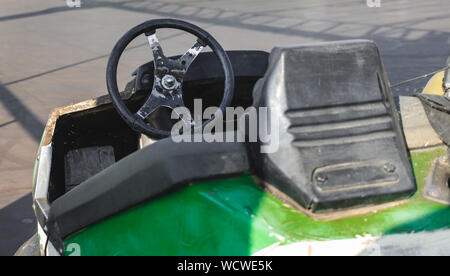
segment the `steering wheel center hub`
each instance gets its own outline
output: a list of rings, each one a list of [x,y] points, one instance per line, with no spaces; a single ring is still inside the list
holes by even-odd
[[[162,79],[161,83],[164,89],[169,90],[173,90],[177,88],[178,84],[178,83],[175,77],[171,75],[165,75]]]

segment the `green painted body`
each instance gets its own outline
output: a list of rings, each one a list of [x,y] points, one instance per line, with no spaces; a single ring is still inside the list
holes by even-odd
[[[422,190],[433,161],[438,157],[445,155],[446,147],[437,147],[426,150],[414,151],[410,153],[418,190],[415,195],[399,206],[369,214],[329,221],[317,221],[288,206],[258,186],[250,175],[243,175],[235,178],[196,183],[164,197],[153,200],[94,225],[68,238],[65,243],[66,247],[73,243],[79,244],[82,255],[250,255],[277,242],[286,243],[305,241],[331,240],[352,238],[369,234],[374,236],[425,231],[450,228],[450,210],[449,206],[431,201],[422,196]],[[72,253],[66,250],[67,256]]]

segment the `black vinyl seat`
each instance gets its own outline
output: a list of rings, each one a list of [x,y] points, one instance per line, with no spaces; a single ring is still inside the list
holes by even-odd
[[[264,180],[304,208],[313,212],[324,212],[360,206],[373,205],[404,198],[414,194],[416,188],[403,136],[386,75],[377,46],[373,42],[364,40],[353,40],[315,44],[286,48],[274,48],[269,59],[269,66],[264,78],[258,81],[254,89],[254,105],[258,107],[268,107],[271,111],[271,116],[278,116],[279,128],[279,148],[276,152],[264,154],[257,153],[254,159],[257,172]]]

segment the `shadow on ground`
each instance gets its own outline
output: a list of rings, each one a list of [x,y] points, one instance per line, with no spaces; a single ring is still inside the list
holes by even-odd
[[[13,255],[20,246],[36,232],[36,223],[32,208],[32,198],[31,193],[0,209],[0,256],[7,255]],[[34,141],[39,142],[45,125],[39,119],[27,106],[0,82],[0,100],[1,106],[15,119],[0,125],[1,128],[14,122],[18,122],[21,126]],[[7,188],[14,192],[14,185]]]
[[[14,117],[14,121],[18,122],[21,126],[33,139],[35,141],[39,143],[45,126],[35,114],[24,104],[23,104],[21,100],[5,87],[5,85],[0,82],[0,102],[6,111],[13,117]],[[4,126],[12,122],[11,121],[1,125]]]
[[[1,209],[0,210],[0,239],[1,243],[0,250],[0,256],[10,256],[14,254],[18,248],[34,234],[37,230],[36,222],[32,207],[32,197],[30,193],[7,206]]]

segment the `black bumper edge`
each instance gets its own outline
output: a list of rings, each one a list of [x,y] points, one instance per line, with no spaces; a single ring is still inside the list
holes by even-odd
[[[164,195],[187,185],[192,182],[217,178],[223,178],[243,173],[250,170],[249,162],[245,145],[241,143],[183,143],[177,143],[168,138],[159,141],[152,145],[130,155],[82,183],[78,186],[53,202],[51,206],[47,223],[49,238],[52,243],[63,254],[63,240],[69,235],[100,221],[150,200]]]

